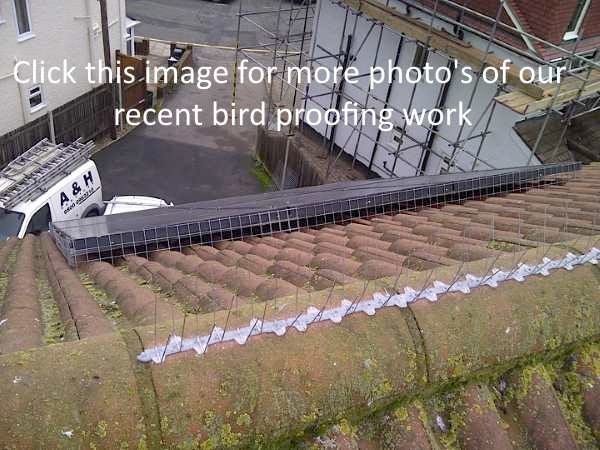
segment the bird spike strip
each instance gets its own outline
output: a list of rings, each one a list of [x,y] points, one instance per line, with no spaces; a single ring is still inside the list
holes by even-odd
[[[483,276],[468,274],[449,285],[440,281],[436,281],[418,291],[410,287],[405,287],[403,293],[376,293],[370,298],[355,303],[344,299],[339,306],[326,309],[319,309],[311,306],[302,314],[285,319],[266,321],[253,318],[248,326],[230,330],[225,330],[215,325],[208,335],[185,338],[172,334],[165,345],[148,349],[138,355],[137,360],[144,363],[163,363],[168,356],[192,350],[201,355],[207,351],[209,346],[232,341],[244,346],[252,336],[271,334],[283,336],[291,326],[300,332],[304,332],[314,323],[330,321],[338,325],[347,315],[362,312],[371,317],[384,307],[393,307],[406,308],[409,304],[421,299],[436,302],[439,296],[448,293],[459,293],[468,294],[474,289],[484,286],[497,289],[501,283],[511,280],[522,282],[533,275],[549,276],[552,271],[560,269],[572,270],[577,266],[588,264],[598,265],[600,258],[600,249],[594,247],[586,253],[579,255],[568,253],[564,258],[552,259],[545,257],[536,265],[519,264],[509,272],[497,269],[493,269]]]

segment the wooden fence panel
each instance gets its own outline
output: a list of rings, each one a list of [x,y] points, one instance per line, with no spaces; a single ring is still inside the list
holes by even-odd
[[[81,97],[58,108],[54,112],[54,123],[56,142],[65,143],[70,143],[82,137],[85,141],[93,139],[106,132],[112,125],[114,121],[111,105],[111,85],[104,84],[85,94]]]
[[[109,84],[103,84],[52,111],[55,138],[55,142],[68,144],[80,138],[86,141],[95,139],[107,133],[114,124],[114,112],[112,108],[111,95],[115,95],[114,105],[118,104],[118,91]],[[4,167],[11,161],[45,138],[51,138],[50,131],[49,117],[46,115],[0,137],[0,168]],[[141,109],[145,108],[147,87],[145,75],[146,59],[132,57],[116,52],[123,68],[131,66],[135,68],[136,82],[123,86],[123,108],[127,109],[136,108]]]
[[[150,41],[147,39],[137,38],[136,36],[135,41],[135,51],[136,55],[145,56],[149,55],[150,51]]]
[[[146,75],[146,59],[124,55],[117,51],[117,58],[120,63],[121,70],[124,72],[126,68],[134,67],[135,82],[129,83],[122,83],[122,108],[127,110],[136,108],[140,109],[144,109],[146,101],[147,84]]]
[[[104,84],[52,111],[56,142],[68,144],[82,137],[85,141],[94,139],[107,132],[114,122],[114,112],[112,111],[110,98],[112,89],[110,85]],[[0,168],[4,167],[11,161],[45,138],[51,138],[48,114],[27,124],[5,135],[0,137]]]
[[[46,138],[50,138],[50,132],[48,116],[43,116],[7,134],[0,137],[0,168],[4,167],[10,162],[40,141]]]

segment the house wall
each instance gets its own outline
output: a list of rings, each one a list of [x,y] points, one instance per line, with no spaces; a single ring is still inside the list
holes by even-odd
[[[354,28],[355,15],[349,14],[346,18],[346,10],[326,0],[321,0],[321,9],[319,23],[314,34],[315,46],[314,56],[319,58],[327,54],[321,47],[333,54],[340,53],[340,42],[343,36],[342,52],[345,47],[347,36],[353,33],[353,46],[351,54],[355,55],[362,44],[354,64],[362,74],[368,72],[370,65],[380,65],[386,67],[388,60],[394,61],[400,47],[398,66],[406,68],[412,66],[417,44],[406,39],[402,43],[399,34],[384,29],[379,49],[378,42],[380,32],[377,26],[370,34],[371,23],[364,17],[359,17]],[[418,174],[426,153],[417,143],[426,141],[430,132],[424,127],[414,125],[407,127],[406,132],[410,137],[404,139],[399,159],[391,154],[398,146],[394,141],[394,132],[381,132],[378,140],[378,127],[364,126],[362,136],[350,126],[341,125],[336,128],[335,142],[339,147],[379,175],[389,177],[392,173],[398,176],[412,176]],[[399,108],[436,108],[442,85],[417,84],[414,94],[412,85],[394,83],[390,91],[388,85],[380,85],[373,90],[369,102],[365,105],[368,77],[362,77],[358,84],[364,91],[350,84],[345,85],[344,92],[364,107],[382,109],[389,89],[389,105],[395,108],[393,122],[402,127],[404,123]],[[511,128],[522,116],[498,104],[495,108],[494,114],[480,154],[481,159],[496,168],[522,165],[527,163],[530,151]],[[475,122],[496,96],[497,86],[481,82],[478,87],[473,98],[471,119],[474,127],[465,126],[462,132],[455,120],[450,126],[440,126],[439,134],[452,141],[472,135],[476,136],[486,128],[487,114],[478,126]],[[445,104],[445,108],[456,108],[461,100],[467,105],[473,90],[473,85],[463,85],[458,72],[451,81]],[[438,156],[431,153],[423,170],[428,174],[438,173],[442,168],[441,156],[452,154],[451,144],[436,136],[431,147]],[[511,59],[519,65],[532,65],[520,57],[500,47],[492,46],[491,50],[499,57]],[[336,104],[336,96],[327,95],[309,100],[307,106],[318,108],[318,104],[326,108]],[[463,170],[472,170],[475,159],[462,151],[456,161]],[[434,66],[445,66],[447,61],[446,57],[431,53],[428,62]],[[309,91],[309,97],[330,91],[332,86],[321,86],[312,84]],[[473,35],[466,33],[465,40],[484,50],[487,43]],[[475,156],[479,150],[481,139],[474,139],[464,147]],[[322,124],[315,127],[316,131],[332,139],[332,128]],[[405,6],[393,0],[389,3],[401,12],[406,12]],[[332,57],[319,61],[333,69],[335,61]],[[477,161],[474,169],[490,169],[488,165]],[[438,22],[433,25],[450,31],[447,24]],[[422,16],[424,23],[429,23],[430,18]]]
[[[0,99],[2,99],[2,110],[11,112],[0,116],[0,136],[41,116],[69,101],[85,93],[94,87],[88,83],[82,68],[91,61],[96,67],[103,56],[99,2],[95,0],[28,0],[33,37],[19,41],[15,17],[13,0],[0,0]],[[46,67],[60,65],[65,58],[71,66],[78,67],[77,84],[53,84],[47,83],[42,86],[46,107],[34,113],[30,112],[28,100],[28,89],[34,84],[20,85],[14,80],[13,73],[15,61],[45,61]],[[112,51],[125,48],[125,0],[108,0],[108,18]],[[21,70],[22,77],[31,76],[31,71]]]
[[[525,30],[541,38],[556,44],[560,44],[571,20],[574,15],[579,0],[513,0],[508,4],[518,16]],[[591,0],[584,24],[583,39],[600,36],[600,2]],[[500,0],[470,0],[465,6],[494,18]],[[438,11],[448,14],[452,17],[458,17],[457,9],[440,2],[438,6]],[[415,0],[433,9],[436,2],[432,0]],[[501,21],[510,25],[513,25],[505,12],[501,16]]]
[[[596,1],[592,1],[583,24],[584,30],[583,38],[590,38],[600,36],[600,2]]]
[[[516,3],[522,14],[525,18],[526,24],[533,34],[556,44],[560,44],[567,30],[569,24],[575,13],[578,2],[578,0],[518,0]],[[592,0],[589,6],[584,23],[583,38],[585,39],[600,36],[600,2]],[[540,14],[539,11],[544,11],[544,14]]]

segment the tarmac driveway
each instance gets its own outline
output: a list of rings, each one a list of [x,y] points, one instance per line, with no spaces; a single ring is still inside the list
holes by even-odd
[[[93,157],[98,167],[102,179],[105,199],[109,199],[116,195],[147,195],[163,198],[176,204],[263,192],[263,186],[253,174],[254,164],[252,149],[255,143],[256,131],[253,127],[169,126],[148,126],[140,125],[125,137],[102,150]],[[223,107],[231,103],[232,89],[230,85],[215,85],[210,91],[201,91],[190,85],[180,85],[176,91],[169,95],[163,107],[192,109],[195,103],[208,110],[213,100],[218,100]],[[209,49],[195,49],[195,64],[232,66],[233,52]],[[238,106],[256,105],[260,100],[262,87],[246,88],[239,91]],[[207,111],[201,120],[207,125],[212,114]]]
[[[129,16],[142,22],[136,28],[137,35],[174,41],[226,45],[236,45],[239,6],[240,0],[213,2],[205,0],[127,0],[127,12]],[[291,4],[288,0],[243,0],[243,11],[266,12],[279,9],[280,3],[283,9],[289,9]],[[255,45],[265,40],[264,35],[255,27],[243,21],[240,38],[244,45]],[[253,15],[253,19],[269,30],[274,30],[277,22],[275,14]],[[283,20],[287,22],[288,18],[283,12]]]

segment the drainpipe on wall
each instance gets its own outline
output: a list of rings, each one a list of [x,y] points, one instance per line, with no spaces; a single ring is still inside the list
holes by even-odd
[[[54,122],[54,117],[53,112],[54,111],[50,110],[47,115],[48,121],[50,140],[53,144],[56,144],[56,138]]]
[[[21,109],[21,113],[23,124],[25,126],[28,122],[28,118],[25,113],[24,100],[24,96],[23,87],[21,83],[16,82],[16,80],[15,80],[19,94]],[[18,62],[16,55],[14,59],[15,66]]]
[[[117,0],[119,4],[118,7],[119,12],[120,34],[120,50],[127,53],[126,48],[127,50],[126,35],[127,32],[126,27],[126,22],[125,18],[126,14],[123,13],[124,0]],[[133,41],[132,44],[133,46]]]
[[[91,0],[86,0],[85,3],[86,16],[88,23],[88,28],[87,32],[89,52],[89,57],[90,63],[94,66],[98,62],[95,57],[94,44],[93,31],[93,27],[92,8],[90,4]]]
[[[103,45],[105,66],[112,67],[112,63],[109,31],[107,7],[107,0],[98,0],[100,5]],[[110,91],[111,95],[110,99],[111,109],[111,117],[116,108],[115,101],[115,84],[113,79],[106,80],[110,86]],[[110,128],[110,135],[112,140],[117,140],[117,132],[114,120]]]

